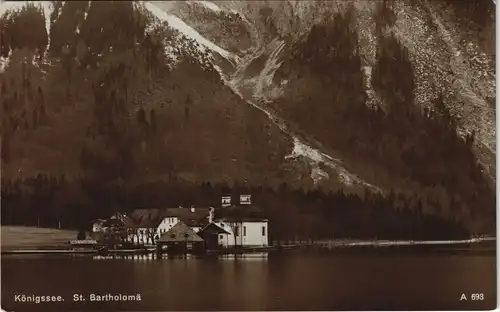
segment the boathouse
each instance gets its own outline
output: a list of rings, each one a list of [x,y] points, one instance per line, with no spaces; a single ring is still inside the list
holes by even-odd
[[[157,241],[157,249],[159,253],[165,251],[168,253],[179,253],[183,254],[188,253],[199,253],[205,251],[205,241],[199,235],[195,233],[193,229],[181,221],[178,221],[171,229],[161,235]]]
[[[228,240],[230,233],[214,223],[210,223],[202,228],[197,234],[204,239],[205,243],[206,249],[214,250],[222,248],[224,246],[224,242]]]

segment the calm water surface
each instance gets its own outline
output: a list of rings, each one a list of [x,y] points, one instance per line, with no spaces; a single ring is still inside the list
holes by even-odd
[[[494,255],[473,255],[386,253],[307,253],[292,252],[283,254],[253,255],[242,258],[166,259],[157,260],[145,257],[109,258],[46,256],[2,256],[1,274],[2,284],[2,308],[8,311],[125,310],[316,310],[416,309],[423,310],[452,309],[494,309],[496,305],[496,264]],[[89,302],[90,294],[140,294],[141,302]],[[14,303],[15,294],[34,295],[60,295],[65,301],[58,303]],[[485,300],[471,301],[471,294],[482,293]],[[73,302],[73,294],[82,295],[86,302]],[[464,292],[468,298],[467,302],[459,299]]]

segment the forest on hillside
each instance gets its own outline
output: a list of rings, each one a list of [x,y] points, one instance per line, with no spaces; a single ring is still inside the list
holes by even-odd
[[[4,174],[12,178],[17,177],[19,168],[23,167],[22,176],[39,174],[56,175],[64,174],[68,178],[85,178],[110,181],[121,179],[133,184],[161,177],[168,179],[181,176],[188,180],[205,180],[246,179],[257,183],[262,177],[258,170],[267,172],[267,178],[273,184],[296,173],[282,167],[287,151],[292,149],[292,142],[260,112],[248,106],[224,84],[212,63],[208,52],[198,47],[197,43],[155,18],[149,11],[133,2],[93,2],[91,6],[87,3],[57,1],[51,18],[50,33],[46,32],[43,9],[31,3],[17,11],[8,12],[0,18],[2,37],[2,55],[10,55],[10,61],[4,73],[0,74],[1,105],[6,113],[2,117],[2,159]],[[37,31],[31,34],[19,25],[31,24]]]

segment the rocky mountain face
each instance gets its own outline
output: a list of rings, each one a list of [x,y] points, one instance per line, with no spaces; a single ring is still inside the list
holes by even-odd
[[[189,181],[246,181],[252,184],[278,185],[285,182],[295,187],[406,192],[425,202],[432,199],[440,205],[425,205],[427,211],[468,221],[473,229],[490,226],[495,207],[495,100],[494,3],[490,1],[245,1],[57,2],[26,5],[0,3],[2,109],[2,172],[5,177],[16,178],[41,173],[126,181],[137,184],[154,179]]]
[[[479,146],[486,154],[494,152],[495,139],[494,106],[495,93],[494,50],[495,22],[493,1],[478,1],[369,1],[212,1],[218,5],[219,15],[224,9],[232,13],[239,12],[253,37],[254,54],[246,56],[260,63],[267,61],[277,63],[285,61],[288,49],[308,35],[313,26],[330,22],[336,14],[354,10],[354,15],[350,25],[356,32],[359,52],[362,62],[362,70],[367,84],[365,88],[369,96],[369,100],[375,104],[378,100],[371,90],[370,75],[375,63],[380,32],[391,35],[397,39],[400,45],[408,49],[408,56],[414,68],[415,84],[415,105],[422,107],[428,106],[431,100],[442,94],[445,98],[446,104],[461,123],[461,132],[469,133],[474,132]],[[178,14],[188,23],[199,20],[196,15],[176,13],[180,9],[173,9],[174,14]],[[283,79],[275,79],[273,87],[279,86]],[[263,96],[273,96],[275,89],[270,86],[269,94]],[[281,52],[273,55],[274,60],[265,60],[273,52]],[[265,50],[266,57],[256,58],[261,55],[260,50]],[[215,19],[212,24],[219,24],[221,20]],[[203,27],[208,30],[210,23],[205,23]],[[286,46],[275,43],[282,40]],[[211,32],[216,32],[216,28],[212,28]],[[170,6],[176,7],[173,1]],[[186,2],[180,2],[183,7]]]

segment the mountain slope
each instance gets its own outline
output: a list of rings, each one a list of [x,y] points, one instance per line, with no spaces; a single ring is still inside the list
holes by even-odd
[[[244,103],[222,81],[217,68],[221,58],[214,57],[213,53],[233,61],[231,54],[202,38],[170,16],[166,17],[150,8],[148,4],[113,4],[92,2],[90,6],[67,2],[53,5],[51,15],[51,33],[44,35],[50,39],[50,44],[30,46],[33,38],[23,37],[15,48],[11,39],[2,43],[2,55],[8,56],[9,62],[2,76],[2,106],[5,112],[2,119],[2,146],[3,176],[12,178],[29,176],[41,173],[74,177],[85,176],[109,179],[120,178],[138,182],[158,178],[194,181],[247,181],[254,184],[262,183],[262,172],[266,172],[264,182],[275,186],[285,181],[303,188],[312,182],[307,176],[307,164],[285,159],[292,150],[292,141],[286,136],[262,113]],[[8,12],[2,18],[4,38],[14,32],[16,23],[25,18],[28,11],[45,19],[41,8],[34,4],[18,12]],[[118,18],[127,18],[134,22],[130,27],[117,31]],[[62,41],[70,44],[58,46]],[[42,59],[33,56],[38,53]]]
[[[238,12],[246,22],[253,39],[253,52],[242,58],[239,68],[231,76],[231,85],[247,100],[267,112],[270,117],[323,155],[330,155],[342,160],[342,169],[363,180],[384,189],[413,190],[431,197],[438,197],[445,208],[440,213],[470,218],[470,213],[492,215],[494,210],[495,152],[495,107],[491,105],[495,97],[494,55],[489,49],[495,23],[490,2],[474,1],[464,5],[449,1],[436,2],[380,1],[323,2],[311,1],[214,1],[220,8]],[[184,13],[183,18],[187,22],[197,18]]]

